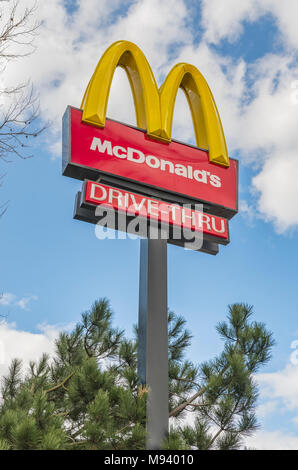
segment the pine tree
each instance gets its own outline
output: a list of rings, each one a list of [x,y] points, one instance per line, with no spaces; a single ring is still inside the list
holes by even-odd
[[[30,363],[29,371],[23,371],[21,360],[12,361],[8,375],[2,381],[2,398],[0,406],[0,450],[19,449],[98,449],[105,450],[144,449],[146,437],[146,401],[148,393],[147,387],[140,384],[137,372],[137,327],[134,340],[126,339],[123,332],[112,327],[112,308],[105,298],[94,303],[90,311],[83,313],[81,321],[71,333],[61,333],[56,343],[56,351],[53,358],[43,355],[39,361]],[[229,307],[228,321],[218,325],[217,329],[224,342],[223,352],[217,357],[201,365],[195,365],[185,358],[185,352],[191,341],[191,334],[185,327],[185,319],[169,311],[169,412],[171,427],[168,439],[164,443],[164,449],[236,449],[241,447],[243,438],[257,429],[255,410],[257,395],[257,387],[253,380],[253,374],[270,359],[270,353],[273,343],[272,337],[263,324],[249,321],[253,308],[243,304],[236,304]],[[188,424],[190,416],[193,424]]]

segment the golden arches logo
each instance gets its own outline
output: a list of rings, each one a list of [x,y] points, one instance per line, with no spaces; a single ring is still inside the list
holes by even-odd
[[[112,81],[116,67],[120,66],[126,71],[132,91],[136,113],[137,126],[146,130],[148,135],[155,139],[166,142],[171,142],[172,125],[174,109],[178,88],[182,89],[186,95],[192,116],[197,146],[209,150],[209,161],[225,167],[229,167],[229,160],[226,143],[221,121],[213,95],[205,79],[198,69],[192,65],[185,63],[180,63],[172,68],[160,89],[158,89],[152,70],[143,52],[133,43],[126,41],[117,41],[106,50],[99,62],[85,92],[81,107],[83,111],[82,121],[101,128],[105,126],[107,104]]]

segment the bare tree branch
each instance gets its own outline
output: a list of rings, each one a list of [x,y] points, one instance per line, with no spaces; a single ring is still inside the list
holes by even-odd
[[[3,61],[3,59],[10,60],[19,57],[23,57],[32,53],[35,49],[33,41],[41,22],[36,21],[32,22],[32,19],[36,10],[36,2],[30,8],[26,8],[23,12],[19,14],[20,0],[16,0],[13,4],[9,11],[5,14],[2,7],[0,11],[0,21],[4,16],[4,22],[0,26],[0,56]],[[11,46],[17,45],[25,46],[26,51],[11,50]]]
[[[39,119],[40,113],[39,100],[30,82],[25,82],[13,86],[0,88],[0,162],[11,162],[14,156],[23,159],[32,157],[28,150],[34,139],[42,133],[48,126],[40,124]],[[35,51],[34,41],[41,23],[36,18],[36,14],[37,4],[35,3],[30,7],[23,8],[21,0],[16,0],[10,5],[5,4],[0,6],[0,75],[5,76],[6,67],[10,61],[21,59],[31,54]],[[8,203],[0,205],[0,217],[7,211]]]

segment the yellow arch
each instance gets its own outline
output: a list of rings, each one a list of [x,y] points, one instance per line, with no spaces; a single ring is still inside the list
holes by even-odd
[[[110,89],[115,70],[118,65],[126,71],[129,80],[133,95],[137,119],[137,126],[146,129],[149,135],[159,135],[161,131],[161,124],[158,88],[152,71],[146,58],[140,49],[133,43],[126,41],[118,41],[111,45],[102,56],[88,85],[81,106],[83,110],[83,121],[103,128],[105,124],[107,106]]]
[[[160,90],[160,103],[161,111],[162,135],[163,139],[170,141],[171,137],[173,116],[176,97],[179,87],[184,91],[190,108],[193,122],[197,146],[204,148],[209,149],[209,160],[223,166],[229,166],[229,160],[226,143],[221,121],[213,95],[205,79],[196,67],[185,63],[179,63],[170,71],[163,84]]]
[[[208,149],[210,161],[223,166],[229,167],[229,160],[225,138],[219,114],[211,91],[205,79],[196,67],[183,63],[177,64],[169,73],[159,91],[152,71],[146,58],[140,49],[133,43],[126,41],[118,41],[111,45],[102,56],[91,79],[85,92],[81,107],[83,111],[82,121],[100,127],[104,127],[106,116],[107,104],[112,80],[117,66],[121,66],[126,71],[132,90],[136,112],[137,126],[147,130],[148,135],[158,140],[171,142],[172,123],[176,98],[179,86],[185,92],[190,108],[194,126],[197,146]]]

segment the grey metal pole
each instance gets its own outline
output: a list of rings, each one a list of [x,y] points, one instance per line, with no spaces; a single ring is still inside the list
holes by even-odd
[[[142,239],[140,250],[140,276],[139,299],[139,338],[138,361],[138,371],[142,381],[149,389],[147,404],[147,450],[161,449],[162,440],[167,436],[169,415],[168,408],[168,341],[167,298],[167,240]]]

